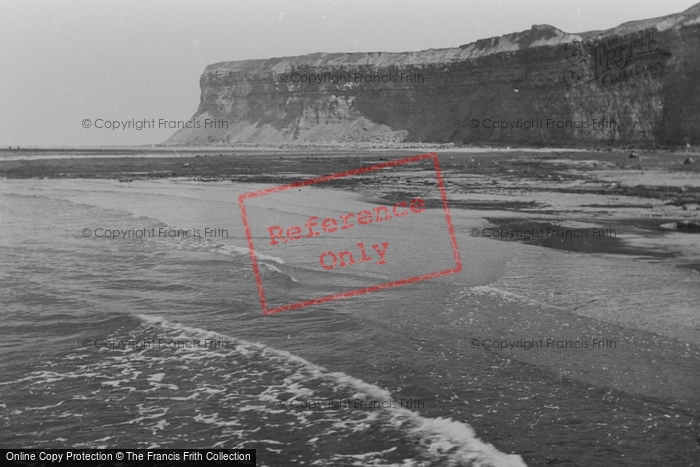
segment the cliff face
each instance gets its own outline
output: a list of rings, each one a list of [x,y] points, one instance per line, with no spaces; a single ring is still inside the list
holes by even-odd
[[[320,142],[378,142],[399,141],[552,145],[680,145],[700,143],[700,3],[682,13],[654,19],[627,23],[610,30],[570,35],[548,25],[534,26],[531,30],[483,40],[456,48],[405,53],[312,54],[298,57],[216,63],[207,67],[201,78],[201,101],[190,128],[180,129],[165,144],[266,144]]]

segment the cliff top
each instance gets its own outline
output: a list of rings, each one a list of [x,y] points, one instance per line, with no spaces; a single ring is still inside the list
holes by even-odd
[[[611,29],[573,34],[564,32],[550,25],[535,25],[529,30],[481,40],[453,48],[435,49],[413,52],[394,53],[380,52],[356,53],[314,53],[301,56],[221,62],[209,65],[205,68],[205,74],[234,72],[265,73],[273,72],[278,73],[289,71],[292,66],[307,66],[315,68],[337,68],[343,66],[371,65],[377,67],[381,67],[448,63],[478,58],[498,53],[513,52],[529,48],[558,45],[576,41],[581,41],[588,37],[594,38],[619,35],[653,27],[661,31],[700,23],[700,2],[683,12],[656,18],[627,22]]]

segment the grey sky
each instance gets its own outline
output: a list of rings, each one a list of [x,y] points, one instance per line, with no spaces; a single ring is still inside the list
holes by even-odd
[[[486,38],[528,29],[534,24],[549,24],[570,33],[613,27],[623,22],[680,12],[695,4],[697,0],[577,0],[363,0],[341,1],[326,0],[166,1],[59,1],[1,0],[0,9],[0,145],[43,146],[123,145],[160,143],[169,137],[174,130],[113,131],[81,128],[83,118],[114,120],[145,119],[188,120],[199,103],[199,78],[206,65],[222,61],[298,55],[315,52],[355,52],[378,51],[396,52],[452,47]]]

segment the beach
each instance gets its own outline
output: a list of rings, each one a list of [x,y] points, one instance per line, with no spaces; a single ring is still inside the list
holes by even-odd
[[[699,429],[700,338],[700,254],[698,234],[677,227],[699,221],[700,183],[698,156],[682,152],[538,150],[502,148],[436,148],[462,265],[459,273],[264,316],[239,205],[239,195],[429,152],[429,147],[378,149],[320,148],[138,148],[102,150],[3,150],[0,154],[0,198],[2,254],[3,343],[0,352],[0,445],[35,447],[209,447],[257,449],[260,465],[428,465],[692,465],[700,456]],[[391,245],[407,245],[401,263],[375,264],[325,271],[301,248],[260,248],[260,273],[268,294],[282,303],[381,282],[423,265],[448,267],[452,259],[441,223],[444,208],[428,166],[406,167],[357,179],[345,178],[251,205],[251,217],[262,226],[302,226],[313,216],[324,218],[422,199],[427,210],[385,223]],[[336,238],[317,227],[321,235],[303,240],[321,251]],[[199,235],[167,234],[199,230]]]

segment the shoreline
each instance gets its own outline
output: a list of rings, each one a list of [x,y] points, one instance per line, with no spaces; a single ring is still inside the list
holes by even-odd
[[[700,159],[687,164],[688,154],[642,153],[631,159],[627,152],[596,152],[551,150],[535,152],[520,149],[465,152],[463,148],[441,149],[437,150],[451,208],[469,210],[489,222],[493,228],[506,229],[518,225],[525,229],[544,223],[564,228],[605,226],[620,230],[623,238],[593,242],[575,244],[575,239],[515,239],[544,247],[590,253],[629,254],[661,260],[700,271],[700,255],[697,251],[697,229],[691,228],[700,222]],[[210,183],[259,183],[277,185],[349,170],[419,153],[417,149],[355,150],[329,150],[320,154],[314,150],[299,150],[293,153],[271,148],[248,148],[208,149],[202,155],[191,149],[149,148],[147,154],[138,155],[136,148],[103,149],[100,155],[75,156],[75,149],[47,149],[37,153],[38,158],[17,160],[2,158],[9,151],[0,149],[0,179],[103,179],[129,183],[134,181],[167,179],[180,182]],[[359,187],[351,180],[335,180],[332,187],[352,191],[361,191],[364,197],[378,204],[385,204],[405,192],[419,192],[421,185],[408,170],[399,177],[378,177],[371,183]],[[438,200],[426,200],[429,207]],[[80,149],[88,154],[94,149]]]
[[[536,153],[622,153],[626,154],[635,153],[640,155],[656,153],[670,155],[700,156],[700,148],[672,147],[637,147],[629,145],[622,145],[613,147],[537,146],[486,145],[469,145],[461,146],[450,143],[415,143],[393,143],[387,144],[363,143],[255,145],[221,146],[144,145],[136,146],[58,146],[54,147],[32,146],[16,146],[0,147],[0,160],[17,160],[75,156],[80,157],[132,156],[149,157],[185,156],[197,153],[212,155],[223,153],[233,154],[243,152],[287,152],[291,154],[309,152],[375,152],[398,151],[452,153],[500,153],[513,152]]]

